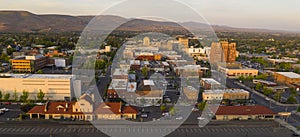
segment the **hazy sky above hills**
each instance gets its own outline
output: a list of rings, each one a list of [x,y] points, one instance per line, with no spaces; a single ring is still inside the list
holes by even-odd
[[[186,4],[194,9],[204,17],[208,22],[212,24],[233,26],[234,27],[259,28],[275,29],[296,31],[300,31],[300,0],[177,0]],[[143,3],[148,6],[137,8],[139,5],[132,4],[137,0],[134,0],[126,5],[126,1],[122,6],[122,0],[0,0],[0,10],[24,10],[39,14],[56,14],[79,15],[97,15],[106,9],[112,6],[114,7],[118,7],[113,5],[121,3],[120,7],[115,9],[121,9],[114,14],[121,14],[128,17],[140,16],[144,12],[140,11],[152,6],[159,6],[152,0],[138,0],[143,2]],[[193,19],[194,15],[188,14],[185,9],[178,8],[181,6],[169,4],[170,0],[159,0],[161,7],[166,6],[165,10],[152,10],[153,15],[165,15],[182,22],[185,21],[200,21]],[[172,14],[171,14],[166,11],[172,11]],[[126,12],[126,14],[122,14],[122,13]]]

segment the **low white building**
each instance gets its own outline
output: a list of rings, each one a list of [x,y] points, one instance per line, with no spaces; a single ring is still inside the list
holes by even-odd
[[[218,89],[216,90],[205,90],[202,94],[203,100],[207,101],[214,100],[221,100],[226,99],[231,100],[248,99],[249,99],[249,92],[243,89]]]
[[[70,98],[75,97],[73,89],[74,89],[73,86],[77,88],[76,91],[80,91],[81,89],[81,84],[80,80],[75,80],[74,83],[72,81],[73,75],[60,75],[50,74],[52,75],[44,74],[8,74],[4,75],[0,75],[0,89],[1,90],[3,95],[9,93],[10,95],[10,99],[13,99],[14,94],[16,94],[18,99],[23,93],[21,92],[25,91],[29,92],[29,98],[27,99],[37,100],[37,94],[41,91],[45,94],[44,99],[47,100],[65,100],[65,98]],[[72,84],[77,83],[76,86]]]

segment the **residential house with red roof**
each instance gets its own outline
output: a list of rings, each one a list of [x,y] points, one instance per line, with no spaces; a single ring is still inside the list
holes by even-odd
[[[216,112],[215,117],[216,115],[216,120],[274,120],[277,113],[276,113],[269,109],[263,106],[259,106],[260,105],[256,106],[220,106]]]
[[[36,106],[34,107],[29,111],[26,113],[29,114],[31,119],[33,118],[58,119],[64,119],[66,118],[76,120],[85,120],[89,121],[94,120],[99,120],[106,119],[104,120],[130,119],[136,119],[137,111],[134,107],[130,106],[125,106],[120,102],[103,102],[99,104],[95,103],[94,98],[87,94],[83,94],[79,99],[77,102],[47,102],[45,105],[41,106]]]

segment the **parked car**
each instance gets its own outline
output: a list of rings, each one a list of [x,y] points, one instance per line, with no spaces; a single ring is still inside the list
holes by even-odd
[[[6,108],[1,108],[0,110],[6,112],[8,112],[10,110]]]
[[[205,120],[205,118],[201,117],[197,117],[198,120]]]
[[[148,116],[148,114],[147,114],[143,113],[145,114],[141,114],[142,119],[143,118],[147,118]]]
[[[44,103],[38,102],[39,103],[34,103],[37,105],[44,105]]]
[[[169,114],[169,112],[164,112],[163,111],[162,116],[168,116]]]
[[[199,109],[197,108],[192,108],[193,113],[194,112],[199,111]]]
[[[184,118],[181,116],[174,118],[177,120],[182,120]]]
[[[11,102],[2,102],[2,104],[7,105],[11,105]]]

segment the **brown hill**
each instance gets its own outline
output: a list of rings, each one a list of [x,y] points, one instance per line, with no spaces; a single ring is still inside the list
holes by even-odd
[[[45,15],[39,15],[35,14],[25,11],[0,11],[0,32],[19,32],[17,33],[26,32],[67,32],[82,31],[89,23],[93,18],[95,16],[80,16],[58,15],[51,14]],[[171,22],[165,22],[148,20],[136,19],[128,19],[117,16],[105,15],[99,16],[94,20],[100,20],[101,24],[96,25],[97,29],[114,28],[118,24],[126,22],[126,23],[118,27],[118,30],[135,31],[142,31],[171,32],[179,32],[186,31],[180,24],[188,28],[195,30],[195,29],[202,30],[210,30],[210,26],[202,23],[194,22],[184,22],[179,24]],[[212,27],[215,31],[228,32],[274,32],[273,30],[259,29],[254,29],[236,28],[225,26],[212,25]]]

